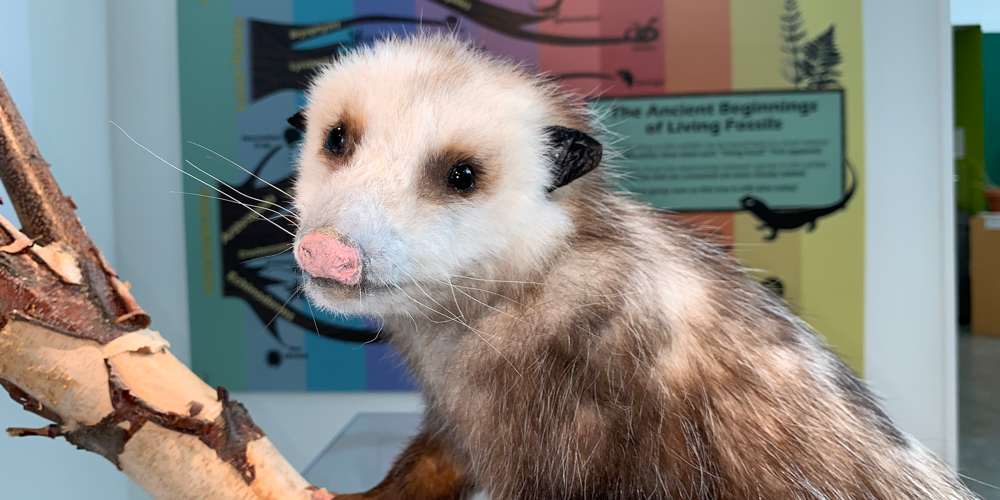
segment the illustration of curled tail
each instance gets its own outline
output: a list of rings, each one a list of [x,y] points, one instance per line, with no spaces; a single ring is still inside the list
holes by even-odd
[[[859,181],[857,171],[851,162],[845,159],[846,171],[850,172],[851,182],[850,186],[839,201],[829,206],[798,210],[779,210],[771,209],[764,201],[752,196],[746,196],[740,200],[741,207],[755,215],[760,221],[759,230],[769,229],[771,233],[763,238],[767,241],[776,239],[780,231],[794,230],[808,225],[807,231],[812,232],[816,227],[817,219],[827,216],[845,208],[847,204],[853,197]]]
[[[842,209],[846,207],[847,202],[852,198],[856,190],[858,183],[858,174],[853,164],[850,160],[845,159],[846,171],[850,173],[851,184],[844,196],[838,205],[838,209]]]

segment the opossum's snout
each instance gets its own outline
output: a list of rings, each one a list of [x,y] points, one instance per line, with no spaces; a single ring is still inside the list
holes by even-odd
[[[300,267],[312,277],[330,279],[348,286],[354,286],[360,284],[362,269],[362,259],[356,245],[345,238],[340,236],[321,231],[317,231],[308,234],[301,239],[295,249],[295,257]]]

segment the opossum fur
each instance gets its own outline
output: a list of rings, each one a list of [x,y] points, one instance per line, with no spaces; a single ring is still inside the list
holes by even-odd
[[[892,423],[866,387],[780,299],[755,283],[730,255],[689,228],[611,188],[605,166],[549,193],[553,167],[544,130],[556,125],[600,136],[583,102],[552,82],[449,36],[423,35],[387,40],[345,55],[314,78],[302,116],[306,128],[294,192],[301,227],[295,244],[313,232],[334,231],[361,254],[361,282],[352,286],[306,275],[305,290],[316,303],[339,313],[376,315],[420,384],[427,406],[422,430],[381,485],[355,498],[466,498],[478,490],[495,499],[975,499],[948,467]],[[462,160],[475,165],[475,188],[459,193],[443,182],[450,166]],[[324,148],[332,126],[347,130],[338,155]]]

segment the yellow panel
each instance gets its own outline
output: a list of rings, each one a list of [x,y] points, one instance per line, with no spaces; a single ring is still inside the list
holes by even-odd
[[[784,288],[784,297],[796,312],[801,303],[800,240],[799,232],[782,232],[776,240],[767,242],[762,239],[770,231],[760,231],[756,229],[760,222],[752,215],[746,212],[736,212],[734,219],[734,239],[737,258],[753,271],[753,275],[760,281],[770,278],[779,278]]]
[[[841,81],[845,89],[847,124],[847,156],[855,166],[861,181],[846,209],[818,222],[816,231],[802,235],[802,316],[821,332],[850,365],[860,372],[863,367],[864,345],[864,159],[864,124],[862,10],[861,0],[799,0],[809,34],[814,37],[833,24],[836,31],[836,41],[843,57]]]
[[[790,87],[781,76],[781,64],[783,55],[780,51],[780,17],[783,12],[784,0],[732,0],[730,8],[732,33],[733,90],[781,89]]]
[[[731,4],[733,84],[733,90],[769,90],[790,88],[790,84],[782,78],[781,71],[784,55],[781,51],[780,28],[781,24],[780,17],[784,12],[784,0],[732,0]],[[774,242],[766,242],[762,239],[769,232],[758,230],[759,221],[747,213],[737,213],[734,224],[734,237],[736,256],[749,267],[758,271],[754,273],[760,280],[771,277],[780,278],[785,290],[784,298],[796,309],[801,302],[800,265],[800,238],[798,232],[782,232]]]
[[[780,51],[780,17],[783,12],[784,0],[731,0],[731,11],[733,83],[733,90],[781,89],[790,87],[781,76],[781,66],[783,55]]]
[[[761,239],[765,233],[756,229],[758,222],[749,214],[738,214],[735,219],[734,234],[737,255],[751,268],[766,270],[760,276],[774,275],[780,278],[786,288],[786,297],[795,307],[797,313],[820,331],[853,368],[860,372],[863,368],[864,260],[864,214],[862,182],[845,210],[818,221],[817,231],[811,233],[801,230],[781,233],[776,241],[764,244]],[[781,51],[780,28],[786,0],[732,0],[731,11],[733,58],[733,89],[739,90],[792,88],[781,74],[784,55]],[[848,158],[852,160],[862,180],[864,172],[863,64],[861,0],[798,0],[810,39],[835,24],[836,40],[844,59],[841,80],[846,89]]]

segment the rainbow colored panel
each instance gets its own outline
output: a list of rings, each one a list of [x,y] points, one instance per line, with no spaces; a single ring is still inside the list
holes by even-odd
[[[415,384],[373,320],[324,314],[299,293],[299,275],[288,248],[294,228],[287,211],[298,134],[284,121],[303,105],[302,93],[314,69],[345,52],[390,34],[404,35],[423,30],[449,30],[558,79],[567,90],[604,98],[759,89],[790,89],[796,86],[783,77],[786,54],[781,39],[791,4],[803,20],[803,39],[809,42],[835,21],[841,33],[860,32],[860,0],[840,1],[835,8],[816,0],[736,2],[725,0],[321,0],[206,0],[178,2],[183,152],[187,171],[205,182],[185,178],[185,214],[193,369],[209,383],[237,390],[274,391],[413,391]],[[740,258],[775,269],[792,302],[805,302],[805,289],[815,290],[810,313],[824,317],[826,311],[860,311],[857,296],[816,286],[830,273],[812,261],[808,251],[863,253],[863,236],[830,241],[820,230],[804,245],[798,232],[773,243],[762,243],[752,221],[739,213],[690,214],[681,216],[722,237],[723,244],[734,244]],[[827,319],[825,333],[860,369],[861,321]],[[851,99],[861,100],[860,43],[849,42],[841,51],[845,61],[841,79]],[[863,261],[853,261],[835,274],[838,285],[863,281]],[[864,173],[858,151],[864,116],[855,110],[849,117],[856,165]],[[837,215],[852,227],[862,227],[856,216]],[[862,202],[857,200],[845,213],[857,214]],[[753,252],[740,252],[741,244],[752,244]]]

